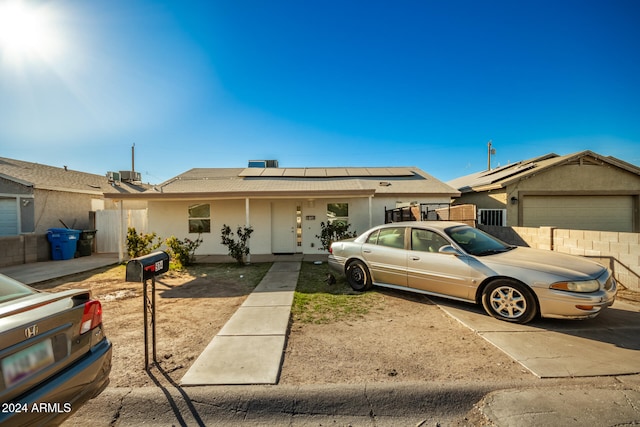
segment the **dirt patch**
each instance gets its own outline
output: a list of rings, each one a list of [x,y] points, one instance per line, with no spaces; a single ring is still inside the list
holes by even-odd
[[[285,353],[280,384],[339,383],[462,380],[468,381],[513,380],[530,380],[534,376],[500,351],[449,316],[425,297],[408,293],[388,291],[373,291],[379,293],[375,307],[366,314],[347,320],[323,324],[292,323]],[[93,275],[87,274],[40,284],[39,288],[54,291],[75,288],[90,288],[94,296],[101,300],[106,334],[113,344],[113,364],[110,387],[132,387],[153,386],[158,378],[178,383],[196,358],[242,303],[267,269],[268,265],[259,270],[232,271],[229,279],[213,273],[203,266],[189,273],[170,272],[158,279],[156,286],[157,353],[161,375],[150,376],[144,371],[143,309],[142,284],[124,282],[124,267],[111,268]],[[257,278],[251,283],[251,274]]]
[[[187,273],[169,272],[156,280],[156,315],[157,355],[160,367],[168,379],[178,382],[201,352],[242,303],[255,286],[250,275],[257,275],[256,284],[269,266],[252,266],[239,270],[234,266],[229,266],[233,280],[219,277],[219,265],[212,269],[203,266]],[[124,281],[124,267],[120,266],[94,274],[82,274],[37,285],[36,288],[55,292],[67,289],[91,289],[93,296],[101,301],[103,309],[103,321],[106,334],[113,344],[112,368],[109,387],[138,387],[155,385],[153,380],[144,369],[144,319],[143,284]],[[152,360],[151,347],[149,356]]]
[[[394,291],[375,291],[382,295],[382,303],[359,319],[329,324],[293,324],[289,336],[280,382],[284,384],[437,381],[476,381],[534,379],[530,373],[499,350],[448,315],[424,296]]]

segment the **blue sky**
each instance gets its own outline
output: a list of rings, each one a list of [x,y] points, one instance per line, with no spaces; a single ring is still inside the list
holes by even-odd
[[[131,168],[131,145],[136,146],[136,167],[145,182],[158,183],[194,167],[244,167],[249,159],[277,159],[282,167],[347,166],[417,166],[444,181],[487,168],[487,141],[494,141],[493,167],[553,152],[567,154],[588,149],[640,165],[640,3],[634,0],[518,1],[317,1],[39,0],[23,1],[29,14],[39,17],[40,38],[18,49],[0,33],[0,156],[102,174]]]

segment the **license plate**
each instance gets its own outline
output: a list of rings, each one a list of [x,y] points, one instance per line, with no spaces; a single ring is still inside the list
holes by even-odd
[[[54,363],[55,359],[51,340],[48,339],[31,346],[2,360],[2,369],[5,385],[7,388],[27,378]]]

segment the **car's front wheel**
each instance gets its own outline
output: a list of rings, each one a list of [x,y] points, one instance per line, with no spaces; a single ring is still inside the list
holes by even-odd
[[[372,286],[372,282],[370,274],[368,269],[362,261],[357,260],[348,264],[346,271],[346,275],[347,281],[352,288],[357,291],[364,291],[369,290]]]
[[[532,320],[536,315],[538,310],[536,301],[531,292],[527,287],[517,282],[509,280],[496,280],[488,285],[484,290],[482,297],[482,302],[486,312],[495,318],[509,322],[523,324]]]

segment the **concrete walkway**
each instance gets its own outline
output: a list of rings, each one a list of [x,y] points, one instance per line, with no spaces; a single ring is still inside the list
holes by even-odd
[[[119,261],[118,254],[108,253],[105,253],[65,260],[45,261],[33,263],[10,266],[0,268],[0,273],[15,279],[25,284],[30,285],[41,282],[79,273],[90,271],[94,269],[108,266],[118,264]]]
[[[275,262],[259,284],[197,359],[181,380],[181,386],[269,384],[277,384],[288,330],[291,307],[301,265],[300,262]]]
[[[437,298],[431,298],[437,305],[458,321],[498,348],[540,378],[559,378],[631,375],[640,374],[640,305],[617,300],[612,307],[605,310],[596,318],[582,321],[558,319],[537,319],[526,325],[512,324],[494,319],[486,314],[481,307]]]

